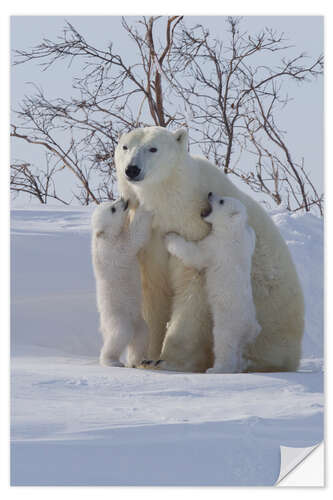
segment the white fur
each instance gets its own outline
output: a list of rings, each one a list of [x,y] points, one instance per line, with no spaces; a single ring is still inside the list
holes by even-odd
[[[182,129],[172,132],[160,127],[150,127],[135,130],[121,137],[115,155],[119,192],[134,204],[141,204],[154,214],[152,236],[140,258],[144,302],[143,313],[149,327],[150,338],[148,356],[154,359],[162,358],[165,362],[158,367],[182,371],[205,371],[213,365],[212,319],[210,313],[202,273],[187,267],[177,258],[169,255],[165,246],[164,235],[169,232],[176,232],[189,241],[202,240],[210,232],[210,225],[200,217],[200,212],[207,204],[207,195],[211,190],[218,195],[239,199],[246,207],[250,225],[256,233],[256,248],[253,256],[252,275],[252,286],[258,321],[262,329],[256,340],[247,349],[246,356],[250,363],[249,369],[257,371],[296,370],[299,362],[304,323],[304,309],[303,296],[298,277],[288,249],[272,220],[258,203],[238,189],[222,171],[204,159],[188,154],[186,131]],[[136,181],[127,177],[126,167],[135,164],[140,168],[140,178]],[[152,147],[157,148],[157,152],[150,152]]]
[[[152,215],[141,208],[137,210],[131,223],[129,225],[128,211],[123,200],[119,200],[115,202],[107,202],[99,205],[93,213],[92,222],[93,235],[92,240],[92,250],[93,264],[96,280],[97,304],[100,315],[100,327],[104,342],[100,355],[100,364],[107,366],[124,366],[120,361],[120,357],[127,346],[128,366],[137,366],[147,354],[148,340],[148,329],[141,313],[141,287],[139,263],[137,257],[139,250],[148,242],[150,235]]]
[[[255,340],[261,329],[256,319],[256,312],[253,299],[251,280],[251,265],[252,257],[255,247],[255,234],[253,230],[247,223],[247,216],[245,206],[238,200],[226,197],[221,198],[212,196],[209,199],[213,211],[204,219],[212,225],[212,229],[208,236],[198,242],[189,242],[175,233],[169,233],[166,237],[167,247],[170,253],[182,260],[185,266],[194,267],[200,271],[205,270],[207,296],[213,317],[214,365],[208,372],[223,373],[233,373],[242,371],[248,367],[242,358],[245,346]]]

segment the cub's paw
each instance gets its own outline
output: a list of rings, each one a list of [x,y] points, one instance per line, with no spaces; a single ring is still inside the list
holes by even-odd
[[[218,373],[223,374],[227,374],[238,373],[239,371],[233,367],[222,365],[216,365],[218,366],[214,366],[211,368],[207,369],[206,373],[209,374],[215,373],[214,374]]]
[[[109,367],[124,367],[125,365],[121,362],[117,360],[111,360],[106,358],[102,358],[100,359],[100,363],[102,366]]]

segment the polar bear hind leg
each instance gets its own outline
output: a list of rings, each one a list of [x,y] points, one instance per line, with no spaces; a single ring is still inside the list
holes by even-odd
[[[214,347],[214,363],[213,367],[207,370],[207,373],[237,373],[241,371],[242,367],[242,360],[243,344],[242,340],[244,336],[242,328],[237,328],[237,325],[231,324],[228,328],[228,323],[224,321],[224,323],[219,323],[219,315],[215,313],[214,318],[215,324],[213,329]],[[225,316],[220,319],[224,320]]]
[[[134,329],[134,334],[132,339],[128,346],[127,354],[128,358],[128,366],[134,368],[141,364],[142,360],[147,356],[148,345],[149,339],[148,329],[146,324],[144,320],[140,318],[135,322]]]
[[[123,316],[114,316],[110,322],[102,322],[101,330],[104,339],[104,343],[100,355],[100,364],[104,366],[125,366],[120,361],[120,356],[131,341],[134,333],[132,321]]]

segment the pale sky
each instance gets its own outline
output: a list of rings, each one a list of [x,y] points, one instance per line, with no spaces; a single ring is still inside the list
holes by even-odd
[[[299,159],[304,158],[306,168],[310,173],[316,187],[322,193],[323,186],[323,79],[300,85],[287,84],[285,89],[294,99],[283,111],[279,117],[281,126],[287,133],[287,141],[295,158]],[[67,17],[53,16],[21,16],[11,18],[11,49],[20,49],[32,47],[40,43],[43,37],[54,40],[60,35],[66,19],[91,43],[103,49],[112,41],[116,49],[129,58],[136,56],[134,47],[121,26],[121,18],[117,16],[71,16]],[[304,52],[313,57],[320,55],[323,51],[323,17],[317,16],[247,16],[243,18],[243,29],[255,33],[266,27],[274,28],[285,35],[295,47],[288,52],[288,56]],[[29,63],[13,67],[11,75],[11,106],[16,109],[24,96],[33,93],[33,89],[29,82],[34,82],[43,88],[47,96],[51,98],[71,96],[72,90],[72,78],[75,73],[75,68],[69,70],[62,61],[49,70],[42,72],[37,64]],[[225,16],[185,16],[185,22],[188,27],[200,23],[209,29],[210,33],[221,39],[226,38]],[[44,160],[44,155],[38,147],[29,145],[16,139],[12,144],[12,157],[41,165]],[[64,174],[61,179],[67,190],[71,184],[71,174]],[[268,64],[270,59],[265,59],[261,64]],[[136,18],[126,18],[132,21]]]

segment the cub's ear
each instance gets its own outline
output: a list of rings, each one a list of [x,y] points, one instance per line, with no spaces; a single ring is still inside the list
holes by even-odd
[[[181,128],[181,129],[176,130],[173,134],[177,142],[182,146],[184,150],[187,150],[188,146],[188,133],[186,129],[185,128]]]
[[[122,137],[126,135],[126,132],[118,132],[117,137],[117,143],[119,143]]]
[[[104,235],[104,231],[103,230],[99,230],[101,231],[96,232],[96,237],[98,238],[103,236]]]

